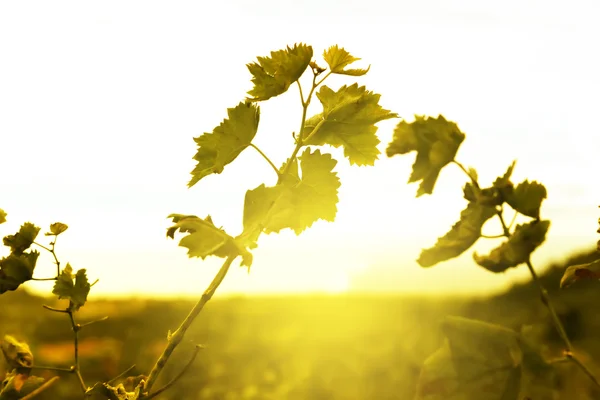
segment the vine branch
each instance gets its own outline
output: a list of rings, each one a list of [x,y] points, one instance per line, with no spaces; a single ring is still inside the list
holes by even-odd
[[[182,340],[187,330],[206,304],[212,297],[226,275],[232,263],[238,255],[233,256],[229,256],[221,267],[211,283],[206,290],[176,331],[168,337],[168,342],[163,352],[153,367],[149,375],[145,385],[145,391],[144,398],[147,398],[148,394],[155,383],[159,375],[176,347]]]

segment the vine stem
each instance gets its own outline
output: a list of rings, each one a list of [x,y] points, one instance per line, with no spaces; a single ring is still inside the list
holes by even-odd
[[[600,383],[589,369],[582,361],[577,358],[573,352],[573,347],[553,304],[550,299],[547,289],[543,286],[529,258],[528,257],[526,264],[534,281],[540,292],[542,302],[550,312],[553,323],[561,338],[565,346],[564,354],[566,360],[570,360],[584,372],[596,386],[600,388]],[[504,219],[502,207],[496,213],[501,223],[503,231],[503,236],[510,238],[511,236],[510,230]],[[475,185],[479,186],[476,179],[472,176],[462,164],[455,160],[451,161],[456,164],[472,181]],[[516,214],[511,223],[512,226],[516,217]]]
[[[56,382],[59,378],[58,376],[54,376],[39,387],[31,392],[27,395],[21,398],[21,400],[28,400],[32,399],[47,389]]]
[[[177,346],[182,340],[186,332],[205,305],[212,297],[217,289],[220,285],[225,277],[232,263],[238,255],[228,257],[208,287],[204,292],[199,300],[189,313],[176,331],[172,334],[168,336],[168,342],[165,348],[153,367],[149,375],[144,388],[145,392],[142,398],[146,399],[153,395],[148,394],[152,387],[156,382],[160,373],[161,373],[169,358]]]

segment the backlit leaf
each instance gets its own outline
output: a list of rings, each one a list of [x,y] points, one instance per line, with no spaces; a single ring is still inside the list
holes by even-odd
[[[495,249],[488,256],[480,256],[475,252],[473,256],[476,263],[492,272],[503,272],[509,268],[517,266],[528,261],[531,255],[536,248],[543,243],[550,225],[550,221],[546,220],[540,221],[536,220],[523,225],[517,225],[514,232],[508,240]]]
[[[49,236],[57,236],[62,233],[68,229],[68,227],[65,223],[57,222],[50,225],[50,232],[49,232],[44,235]]]
[[[345,69],[345,67],[354,62],[360,60],[360,58],[351,56],[344,48],[339,48],[336,44],[324,51],[323,56],[329,66],[332,73],[345,75],[358,76],[364,75],[370,70],[370,66],[366,69]]]
[[[6,218],[7,214],[4,210],[0,209],[0,224],[1,224],[6,222]]]
[[[386,150],[388,157],[398,154],[406,154],[413,151],[418,152],[408,183],[421,181],[417,194],[417,198],[424,194],[431,194],[433,190],[441,169],[455,158],[457,151],[465,136],[454,122],[448,121],[441,115],[436,118],[419,116],[415,116],[415,121],[411,123],[402,120],[395,128],[393,138]]]
[[[21,284],[31,279],[40,253],[35,250],[18,254],[14,252],[5,257],[0,260],[0,294],[5,293],[3,292],[16,290]]]
[[[40,228],[28,222],[21,226],[19,231],[13,235],[8,235],[3,238],[4,245],[10,247],[13,253],[17,254],[21,254],[31,246],[38,234],[40,230]]]
[[[518,400],[521,386],[521,367],[523,356],[519,343],[519,335],[515,332],[500,326],[458,317],[447,317],[442,326],[446,339],[443,346],[425,361],[417,385],[416,400],[478,400],[482,399],[497,400]]]
[[[423,250],[417,262],[423,267],[428,267],[449,259],[459,256],[473,245],[481,235],[481,230],[485,222],[496,214],[495,208],[483,205],[476,202],[470,202],[467,207],[461,212],[461,216],[459,222],[455,223],[449,232],[438,240],[435,245],[431,248]]]
[[[52,293],[58,296],[59,299],[68,299],[70,303],[69,308],[73,311],[79,310],[86,302],[91,286],[88,281],[85,269],[79,269],[74,276],[72,267],[67,262],[67,264],[59,276],[54,285]]]
[[[542,201],[547,197],[547,192],[545,186],[535,181],[531,182],[526,180],[515,187],[514,190],[510,190],[505,196],[506,202],[515,210],[524,215],[534,218],[539,219],[540,215],[540,209]]]
[[[600,279],[600,259],[599,259],[590,263],[581,264],[569,266],[565,271],[561,279],[560,286],[561,288],[565,288],[569,286],[578,281],[586,279]]]
[[[380,152],[376,147],[380,142],[376,135],[377,128],[374,124],[385,119],[396,118],[397,114],[384,109],[378,104],[380,95],[367,91],[365,87],[354,84],[350,86],[343,86],[336,92],[326,86],[322,86],[317,95],[323,106],[323,112],[312,117],[306,121],[303,136],[306,145],[330,145],[337,148],[341,146],[344,150],[344,154],[349,160],[351,165],[373,165]]]
[[[187,234],[180,240],[179,245],[188,249],[188,257],[199,257],[202,259],[212,255],[222,258],[239,255],[242,255],[242,265],[250,266],[252,262],[252,255],[237,241],[223,230],[216,227],[209,215],[204,220],[194,215],[170,214],[168,218],[172,218],[174,225],[167,230],[167,236],[174,239],[174,235],[177,230]]]
[[[290,85],[298,80],[307,68],[313,55],[313,48],[310,46],[301,43],[285,49],[271,52],[271,57],[257,57],[258,62],[247,64],[247,68],[253,76],[252,80],[254,87],[247,93],[254,97],[250,100],[257,101],[267,100],[272,97],[277,96],[287,91]]]
[[[287,175],[274,187],[267,187],[263,185],[247,192],[245,201],[244,218],[244,232],[241,236],[256,239],[262,230],[266,233],[277,232],[288,227],[299,234],[318,220],[334,221],[337,212],[338,190],[340,183],[336,173],[332,171],[337,162],[328,154],[321,154],[318,149],[311,153],[310,149],[306,149],[303,154],[299,157],[302,176],[300,176],[297,161],[293,163]]]
[[[252,141],[256,134],[258,128],[260,112],[259,107],[251,103],[246,103],[240,102],[236,107],[228,109],[228,118],[224,119],[219,126],[214,129],[212,133],[206,133],[194,139],[198,146],[198,150],[194,158],[198,163],[192,172],[192,178],[188,185],[190,188],[203,178],[211,174],[219,174],[223,171],[224,167],[233,161]]]

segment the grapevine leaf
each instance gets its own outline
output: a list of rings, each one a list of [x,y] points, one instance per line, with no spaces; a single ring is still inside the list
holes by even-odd
[[[485,222],[497,213],[493,207],[486,206],[476,202],[470,202],[467,206],[461,213],[460,220],[454,224],[450,231],[440,238],[432,248],[423,250],[417,262],[423,267],[429,267],[446,260],[459,256],[473,245],[481,235],[481,229]]]
[[[65,223],[57,222],[50,225],[50,232],[44,234],[47,236],[57,236],[62,233],[68,229],[68,227]]]
[[[70,303],[69,308],[73,311],[79,310],[86,302],[91,286],[88,281],[85,269],[79,269],[73,277],[73,270],[69,263],[67,264],[59,276],[54,285],[52,293],[58,296],[59,299],[68,299]]]
[[[212,133],[206,133],[194,139],[198,146],[198,150],[194,158],[198,163],[192,172],[192,178],[188,185],[190,188],[203,178],[211,174],[219,174],[223,171],[224,167],[233,161],[251,142],[255,136],[258,128],[260,113],[259,107],[251,103],[240,102],[236,107],[227,109],[228,118],[224,119],[219,126],[215,127]]]
[[[6,218],[7,214],[3,209],[0,209],[0,224],[1,224],[6,222]]]
[[[503,272],[509,268],[514,267],[520,264],[527,262],[535,249],[544,242],[548,230],[551,222],[547,220],[535,220],[523,225],[517,225],[514,232],[508,240],[495,249],[488,256],[480,256],[476,253],[472,254],[475,262],[486,269],[492,272]]]
[[[408,183],[422,180],[417,193],[417,197],[426,194],[432,194],[433,190],[441,169],[455,158],[457,151],[465,136],[454,122],[448,121],[441,115],[436,118],[419,116],[415,116],[415,122],[409,123],[402,121],[396,126],[392,140],[389,144],[386,151],[388,157],[398,154],[406,154],[413,151],[418,153]]]
[[[335,45],[324,51],[323,56],[329,66],[332,73],[345,75],[358,76],[364,75],[370,70],[370,66],[366,69],[345,69],[345,67],[354,62],[360,60],[360,58],[353,57],[344,48],[340,48],[336,45]]]
[[[336,92],[326,86],[322,86],[317,95],[323,106],[323,112],[312,117],[306,121],[303,133],[304,145],[330,145],[336,148],[343,146],[344,154],[349,160],[351,165],[373,165],[380,152],[376,147],[380,142],[376,135],[377,128],[374,124],[385,119],[396,118],[398,115],[382,108],[378,103],[381,95],[366,90],[364,86],[353,85],[349,86],[344,85]]]
[[[590,263],[581,264],[569,266],[565,271],[561,280],[560,284],[560,288],[565,288],[569,286],[578,281],[585,279],[600,279],[600,259],[599,259]]]
[[[275,187],[266,187],[262,185],[247,192],[246,197],[244,215],[244,231],[242,235],[255,240],[262,231],[266,233],[278,232],[283,229],[288,228],[299,234],[319,219],[332,222],[335,218],[337,211],[339,180],[336,173],[332,171],[337,162],[328,154],[321,154],[318,149],[311,153],[310,149],[306,149],[303,154],[299,157],[302,176],[299,176],[298,162],[295,160],[282,180]]]
[[[521,369],[523,354],[519,345],[519,335],[515,332],[500,326],[489,324],[479,321],[456,317],[447,317],[443,324],[443,329],[446,339],[442,347],[425,361],[418,381],[416,400],[478,400],[482,398],[493,400],[518,400],[521,384]]]
[[[35,249],[31,251],[18,254],[14,252],[5,257],[0,260],[0,294],[10,291],[16,290],[22,283],[32,279],[33,274],[39,254]]]
[[[516,211],[529,217],[539,219],[541,203],[547,196],[546,188],[541,184],[535,181],[531,182],[525,180],[508,193],[505,196],[507,203]]]
[[[167,236],[174,239],[174,234],[178,230],[182,233],[188,233],[179,241],[179,246],[187,248],[189,257],[199,257],[204,260],[207,256],[213,255],[222,258],[240,255],[242,256],[242,264],[249,267],[252,262],[252,255],[237,240],[230,236],[223,230],[216,227],[209,215],[204,220],[194,215],[170,214],[168,218],[172,218],[174,225],[167,230]]]
[[[16,368],[31,368],[33,365],[34,357],[27,343],[16,340],[13,336],[5,335],[2,341],[0,341],[0,347],[10,371]]]
[[[17,254],[21,254],[30,247],[39,233],[40,229],[31,223],[27,222],[21,226],[19,231],[13,235],[8,235],[3,238],[4,245],[10,247],[13,253]]]
[[[252,81],[254,85],[253,89],[247,93],[253,96],[252,101],[262,101],[281,94],[287,91],[290,85],[298,80],[302,75],[308,66],[313,55],[313,50],[311,46],[300,43],[291,48],[287,46],[286,50],[271,51],[271,57],[257,57],[258,62],[247,64],[247,68],[253,76]]]

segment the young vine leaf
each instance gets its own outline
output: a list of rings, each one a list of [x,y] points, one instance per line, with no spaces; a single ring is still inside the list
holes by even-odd
[[[461,132],[455,122],[447,121],[441,114],[436,118],[419,116],[415,116],[415,121],[411,123],[402,120],[395,128],[392,141],[388,145],[386,152],[388,157],[398,154],[402,155],[414,151],[418,153],[408,183],[422,180],[417,193],[417,197],[426,194],[432,194],[437,179],[442,168],[454,159],[460,145],[465,138],[465,134]]]
[[[365,75],[370,70],[370,66],[365,69],[345,69],[345,67],[354,62],[360,60],[360,58],[351,56],[344,48],[339,48],[336,44],[324,51],[323,56],[330,68],[331,73],[344,75],[357,76]]]
[[[76,274],[73,274],[73,270],[70,264],[68,262],[67,264],[59,276],[54,285],[52,293],[58,296],[59,299],[69,299],[69,309],[72,311],[77,311],[86,303],[91,287],[88,281],[86,273],[86,269],[79,269]]]
[[[569,286],[578,281],[586,279],[600,279],[600,259],[595,261],[588,263],[569,266],[565,271],[561,280],[560,284],[560,288],[565,288]]]
[[[55,222],[57,223],[52,223],[50,226],[50,232],[45,233],[46,236],[57,236],[62,233],[68,229],[68,227],[65,223]]]
[[[192,178],[187,187],[191,187],[203,178],[211,174],[219,174],[223,171],[224,167],[230,163],[251,143],[257,132],[259,121],[260,111],[258,106],[251,103],[240,102],[236,107],[227,109],[228,118],[224,119],[219,126],[215,127],[212,133],[206,133],[194,139],[198,146],[198,150],[194,158],[198,163],[192,172]]]
[[[509,268],[514,267],[527,262],[535,249],[544,242],[548,230],[551,222],[547,220],[535,220],[523,225],[517,225],[514,232],[507,241],[503,243],[486,256],[481,256],[476,253],[472,254],[475,262],[486,269],[492,272],[503,272]]]
[[[512,190],[512,188],[503,194],[505,201],[516,211],[532,218],[539,219],[540,215],[540,209],[542,201],[547,197],[547,192],[545,186],[535,181],[531,182],[525,180]]]
[[[6,218],[7,214],[3,209],[0,209],[0,224],[1,224],[6,222]]]
[[[247,64],[247,68],[253,76],[252,80],[254,87],[247,93],[252,96],[251,101],[263,101],[275,96],[282,94],[288,90],[289,86],[298,80],[307,68],[313,56],[313,50],[311,46],[300,43],[291,48],[287,46],[286,50],[271,51],[271,57],[257,57],[258,62]]]
[[[194,215],[170,214],[168,218],[172,218],[174,225],[167,230],[167,236],[174,240],[174,234],[178,230],[182,233],[188,233],[179,241],[179,246],[188,248],[188,257],[199,257],[204,260],[207,256],[213,255],[222,258],[224,258],[235,255],[242,255],[242,265],[250,267],[252,260],[252,255],[235,239],[229,235],[223,230],[216,227],[209,215],[204,220]]]
[[[481,230],[485,222],[496,214],[495,208],[481,204],[477,202],[470,202],[467,206],[461,213],[460,220],[452,226],[451,230],[438,240],[433,247],[422,251],[417,262],[423,267],[429,267],[446,260],[457,257],[470,248],[481,236]]]
[[[339,179],[333,169],[338,162],[328,154],[321,154],[318,149],[312,152],[307,148],[299,158],[302,175],[299,174],[298,162],[294,160],[288,172],[276,186],[267,187],[263,184],[252,190],[247,191],[245,199],[244,212],[244,231],[241,236],[250,241],[256,241],[261,232],[270,233],[279,231],[286,228],[292,229],[297,235],[320,219],[327,221],[334,221],[337,211]],[[284,170],[285,164],[280,170]]]
[[[380,121],[398,117],[396,114],[384,109],[378,104],[380,96],[355,83],[350,86],[343,85],[337,92],[326,86],[322,86],[317,95],[323,106],[323,112],[312,117],[306,121],[303,136],[305,145],[330,145],[336,148],[343,146],[344,154],[349,160],[351,165],[373,165],[380,152],[376,147],[380,142],[376,135],[377,128],[375,124]]]
[[[13,252],[0,260],[0,295],[8,291],[14,291],[23,283],[32,279],[37,260],[40,254],[37,250],[31,250],[33,251],[20,253]]]
[[[19,231],[13,235],[8,235],[3,238],[4,245],[10,247],[12,252],[16,254],[22,254],[26,250],[32,245],[40,230],[40,228],[35,226],[31,223],[27,222],[21,226]]]

